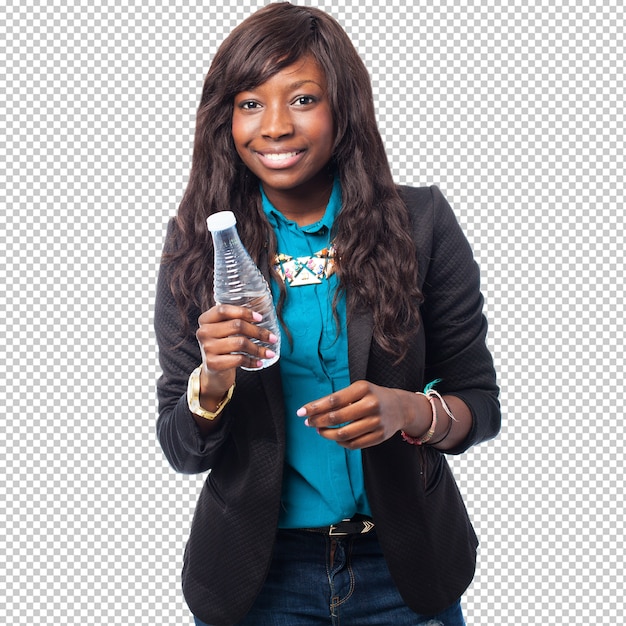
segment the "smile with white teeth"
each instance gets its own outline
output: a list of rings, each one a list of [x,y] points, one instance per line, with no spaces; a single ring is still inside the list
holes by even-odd
[[[275,161],[285,160],[286,159],[295,156],[300,152],[295,151],[294,152],[278,153],[261,153],[266,158]]]

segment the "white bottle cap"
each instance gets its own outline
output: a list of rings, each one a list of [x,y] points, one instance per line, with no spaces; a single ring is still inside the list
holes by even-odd
[[[235,225],[236,221],[235,214],[231,211],[223,211],[210,215],[207,219],[207,226],[209,231],[213,232],[225,230]]]

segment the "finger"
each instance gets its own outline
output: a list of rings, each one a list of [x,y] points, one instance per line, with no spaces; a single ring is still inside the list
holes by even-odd
[[[314,417],[340,411],[348,407],[357,403],[365,397],[369,390],[369,385],[364,381],[358,381],[341,390],[303,405],[297,412],[297,415],[301,417]]]
[[[260,358],[251,356],[243,353],[229,353],[220,355],[207,355],[205,359],[204,365],[208,373],[215,374],[240,367],[255,369],[261,367],[263,362]],[[262,357],[265,358],[272,358],[270,357]]]
[[[231,319],[242,319],[251,322],[258,322],[263,320],[261,314],[247,307],[224,304],[217,304],[201,314],[198,320],[199,324],[208,324]]]
[[[307,417],[304,425],[316,428],[326,428],[335,429],[346,424],[354,422],[366,417],[366,413],[362,411],[358,405],[353,404],[349,404],[346,407],[339,409],[313,415]]]
[[[322,428],[335,428],[340,425],[350,422],[355,422],[370,417],[379,417],[381,408],[379,398],[373,393],[362,394],[362,390],[359,385],[356,389],[347,388],[343,400],[333,400],[332,395],[303,407],[305,412],[298,414],[307,416],[307,425]],[[328,406],[339,406],[324,412]],[[340,401],[347,401],[345,405],[339,407]],[[332,401],[327,404],[328,398]],[[313,405],[312,410],[308,408]]]
[[[337,428],[318,428],[317,431],[319,435],[344,447],[350,449],[358,449],[377,445],[384,440],[384,434],[377,419],[372,418],[360,420]]]
[[[239,366],[250,367],[259,367],[261,359],[269,359],[275,357],[275,353],[269,346],[256,343],[242,335],[235,335],[218,339],[210,338],[200,343],[204,356],[204,362],[207,368],[215,371]]]
[[[235,336],[242,336],[258,340],[267,344],[273,344],[277,342],[278,338],[271,331],[256,324],[238,317],[214,322],[202,322],[202,315],[199,320],[200,324],[196,334],[198,340],[202,345],[205,341],[215,338],[227,338]]]

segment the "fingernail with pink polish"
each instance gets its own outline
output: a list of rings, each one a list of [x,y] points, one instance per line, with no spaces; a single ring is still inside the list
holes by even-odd
[[[252,314],[255,321],[259,322],[263,320],[263,316],[259,313],[257,312],[253,312]]]
[[[276,343],[278,342],[278,338],[275,334],[271,333],[269,337],[269,343]]]
[[[303,407],[301,407],[297,412],[297,416],[302,417],[306,415],[306,409]]]
[[[270,359],[276,356],[276,353],[273,351],[269,349],[266,349],[266,353],[265,354],[267,359]]]

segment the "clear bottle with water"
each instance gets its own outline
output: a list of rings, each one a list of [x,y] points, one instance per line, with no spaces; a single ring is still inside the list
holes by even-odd
[[[268,367],[278,361],[280,353],[280,331],[270,289],[265,279],[245,248],[237,232],[235,214],[230,211],[222,211],[208,217],[207,225],[212,236],[214,248],[214,298],[217,303],[244,306],[263,315],[263,320],[257,324],[263,326],[279,338],[276,344],[268,344],[255,339],[250,339],[255,343],[271,349],[276,355],[270,359],[262,359],[262,366],[255,368],[242,367],[242,369],[253,371]]]

